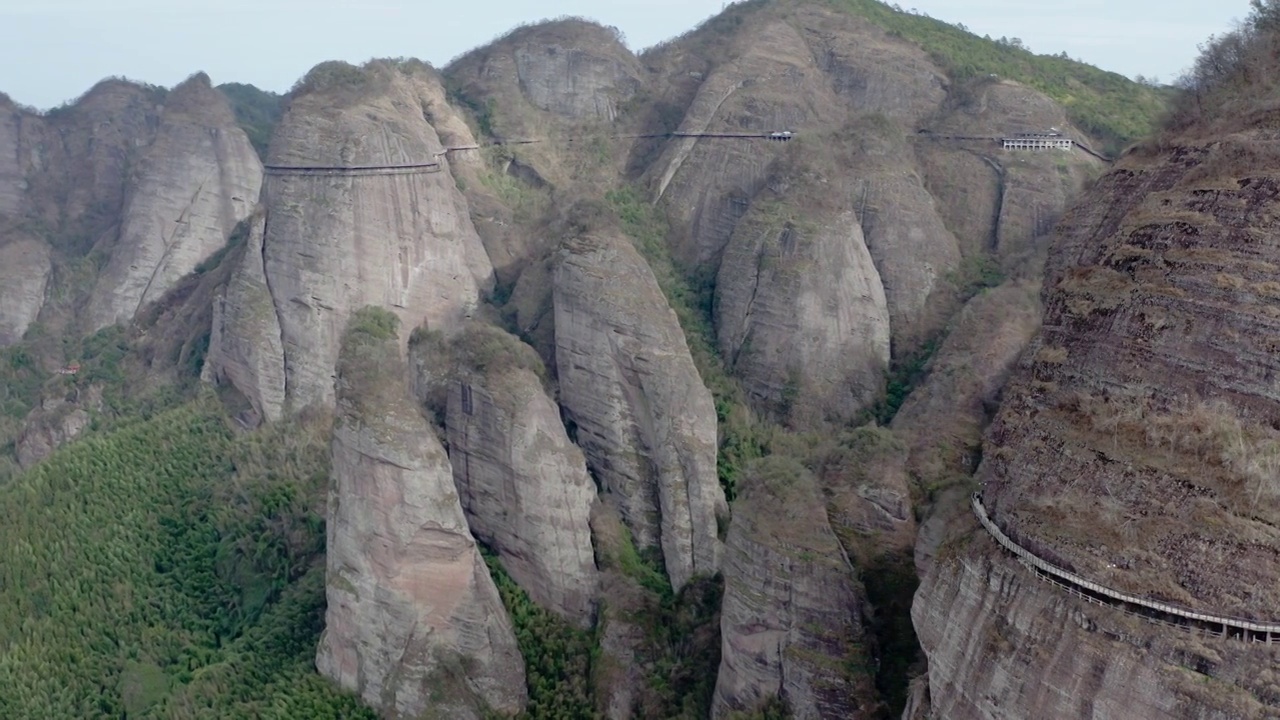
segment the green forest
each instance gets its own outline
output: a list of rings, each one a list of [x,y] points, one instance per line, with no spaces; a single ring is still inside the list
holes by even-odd
[[[327,480],[327,430],[320,420],[235,437],[218,403],[206,396],[152,418],[74,443],[0,489],[0,718],[354,718],[374,716],[313,672],[314,651],[323,622],[323,495]]]

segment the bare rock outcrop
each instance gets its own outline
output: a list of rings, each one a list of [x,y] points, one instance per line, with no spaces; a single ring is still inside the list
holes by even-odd
[[[333,475],[327,531],[327,612],[316,663],[319,670],[390,718],[481,718],[488,709],[512,715],[526,703],[524,668],[510,622],[464,517],[445,452],[408,394],[407,366],[402,357],[393,314],[368,307],[355,315],[343,346],[338,378],[338,408],[332,445]]]
[[[506,570],[534,601],[585,628],[593,619],[597,579],[589,515],[597,494],[581,451],[567,437],[558,408],[544,386],[545,370],[533,349],[502,330],[471,322],[446,347],[430,353],[415,347],[415,358],[427,375],[428,395],[443,395],[445,425],[454,480],[473,535],[497,554]]]
[[[228,383],[244,394],[259,417],[271,421],[281,419],[286,405],[284,353],[279,320],[263,263],[265,213],[261,211],[248,223],[245,251],[238,265],[234,268],[225,288],[213,301],[210,343],[201,377],[207,382]]]
[[[639,547],[661,546],[671,584],[679,590],[695,573],[715,573],[722,549],[716,530],[727,509],[716,471],[717,429],[714,404],[693,363],[681,327],[646,263],[629,243],[608,230],[565,241],[554,277],[555,342],[562,408],[600,484],[604,499],[618,508]]]
[[[876,112],[907,128],[936,111],[945,98],[944,76],[920,48],[900,42],[855,16],[814,3],[786,6],[761,3],[731,8],[699,29],[645,54],[644,61],[658,72],[663,81],[654,83],[663,114],[682,113],[677,121],[661,129],[690,133],[717,132],[736,133],[802,129],[807,136],[842,130],[852,116]],[[749,201],[764,185],[772,160],[788,151],[767,143],[682,138],[670,142],[647,171],[655,195],[661,198],[671,222],[674,256],[685,267],[718,269],[720,255]]]
[[[960,85],[950,94],[945,109],[928,124],[927,133],[918,135],[917,154],[927,187],[937,200],[939,212],[960,241],[966,257],[984,251],[993,253],[1007,271],[1026,271],[1021,265],[1038,250],[1033,242],[1047,235],[1089,179],[1101,172],[1103,162],[1079,148],[1067,152],[1035,153],[1003,150],[991,139],[964,141],[954,137],[999,137],[1018,133],[1056,131],[1079,142],[1086,137],[1071,125],[1063,107],[1038,91],[1012,81],[983,78]],[[934,140],[935,135],[953,139]],[[1038,275],[1038,267],[1027,274]]]
[[[201,72],[178,86],[167,95],[156,136],[139,162],[136,178],[129,189],[119,235],[88,304],[88,327],[92,330],[131,319],[142,306],[159,298],[180,279],[225,245],[236,224],[248,217],[257,203],[262,180],[262,165],[243,130],[239,128],[225,98],[211,87],[209,78]]]
[[[4,289],[0,297],[0,347],[18,342],[36,319],[45,301],[45,295],[52,271],[50,249],[48,245],[34,238],[19,235],[14,240],[0,243],[0,288]]]
[[[881,394],[890,355],[890,325],[884,290],[849,201],[848,188],[836,178],[809,177],[792,182],[779,181],[785,193],[764,190],[752,200],[752,208],[738,225],[725,252],[716,283],[715,318],[721,353],[755,405],[800,426],[852,418]],[[805,214],[793,209],[802,197]]]
[[[1203,612],[1273,621],[1280,585],[1280,521],[1274,484],[1280,398],[1272,378],[1279,369],[1271,331],[1278,321],[1274,276],[1280,254],[1267,242],[1276,205],[1280,144],[1271,128],[1228,133],[1191,131],[1123,158],[1060,223],[1045,277],[1043,328],[1019,362],[986,438],[978,475],[987,511],[1009,536],[1050,562],[1118,591]],[[1276,683],[1254,646],[1204,642],[1176,630],[1131,620],[1111,607],[1091,608],[1007,561],[967,516],[953,525],[954,548],[944,543],[923,583],[912,614],[930,665],[929,680],[936,712],[950,718],[1092,716],[1179,718],[1259,717],[1276,714]]]
[[[862,623],[864,593],[840,544],[828,524],[826,509],[814,477],[796,462],[777,458],[760,461],[749,469],[729,527],[724,571],[725,591],[721,620],[722,656],[715,692],[712,718],[726,718],[733,712],[751,711],[774,697],[784,700],[796,720],[873,717],[876,708]]]
[[[101,386],[91,385],[83,392],[76,391],[73,399],[59,397],[46,399],[25,418],[23,431],[15,443],[15,452],[19,465],[24,468],[29,468],[51,455],[58,447],[79,437],[92,421],[92,414],[101,411],[103,404]]]
[[[933,571],[924,577],[911,613],[929,660],[930,717],[952,720],[1047,718],[1142,718],[1146,720],[1218,720],[1273,717],[1276,709],[1258,700],[1275,696],[1276,678],[1272,670],[1274,653],[1265,646],[1201,638],[1080,601],[1053,585],[1041,581],[991,540],[968,512],[948,529],[951,538]]]
[[[26,177],[31,165],[31,149],[38,143],[32,142],[42,134],[43,119],[18,107],[4,94],[0,92],[0,218],[19,215],[28,186]]]
[[[863,116],[846,130],[854,139],[852,175],[853,197],[869,250],[883,282],[890,318],[895,354],[916,347],[921,340],[942,327],[952,308],[945,306],[951,289],[946,278],[961,265],[960,243],[942,221],[935,199],[926,189],[916,167],[911,147],[901,128],[879,115]]]
[[[462,56],[448,68],[448,74],[469,95],[479,98],[492,97],[504,106],[496,115],[499,130],[509,132],[532,129],[525,114],[519,112],[513,103],[518,97],[533,108],[565,120],[614,120],[620,105],[634,96],[641,86],[643,72],[638,61],[622,42],[616,29],[577,19],[565,19],[519,28],[493,43]]]
[[[425,67],[375,62],[358,69],[342,63],[322,63],[304,79],[272,141],[270,167],[356,167],[330,174],[268,169],[262,266],[280,328],[286,410],[333,401],[332,377],[343,327],[354,308],[370,304],[392,310],[406,327],[426,326],[445,331],[455,328],[492,286],[492,269],[470,219],[467,203],[456,187],[436,132],[423,116],[423,102],[439,97],[439,79]],[[222,338],[239,336],[258,323],[256,306],[242,309],[228,301],[223,317]],[[360,166],[421,165],[402,171],[359,171]],[[266,389],[239,387],[249,397],[266,394]]]
[[[974,296],[953,319],[943,342],[930,362],[930,373],[926,380],[909,395],[892,421],[892,429],[911,447],[913,472],[926,484],[932,485],[941,481],[948,472],[958,476],[970,474],[976,469],[966,455],[976,455],[986,426],[998,405],[1001,393],[1018,358],[1039,329],[1041,308],[1039,297],[1040,283],[1032,280],[1013,280]]]
[[[71,104],[48,113],[42,120],[43,132],[37,134],[35,124],[24,119],[23,130],[32,130],[19,149],[32,172],[27,175],[27,212],[53,231],[51,237],[57,239],[56,249],[77,256],[85,254],[99,241],[110,235],[120,218],[128,193],[131,169],[154,140],[160,123],[163,98],[159,88],[141,86],[127,81],[111,79],[100,82]]]
[[[661,53],[654,61],[681,69],[704,76],[692,97],[683,100],[686,109],[677,129],[680,133],[764,133],[784,128],[821,126],[833,122],[840,110],[827,83],[813,69],[813,56],[800,31],[784,20],[753,15],[751,21],[733,35],[731,55],[714,59],[685,55],[672,48]],[[764,142],[718,141],[687,137],[670,141],[649,172],[654,194],[661,198],[672,227],[671,241],[674,258],[685,267],[715,269],[738,221],[745,213],[750,199],[764,187],[772,161],[788,149]],[[773,96],[770,103],[757,102],[762,92]]]

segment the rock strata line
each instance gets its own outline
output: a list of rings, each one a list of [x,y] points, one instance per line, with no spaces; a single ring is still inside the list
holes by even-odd
[[[1028,566],[1048,576],[1050,580],[1070,591],[1093,601],[1099,601],[1135,615],[1164,624],[1174,624],[1185,629],[1210,629],[1216,635],[1255,642],[1280,641],[1280,623],[1258,622],[1241,618],[1196,612],[1169,604],[1152,601],[1123,593],[1092,582],[1040,558],[1008,538],[988,515],[978,493],[973,493],[971,501],[972,509],[980,522],[996,542],[1016,556]],[[1168,622],[1161,615],[1183,620],[1181,624]]]

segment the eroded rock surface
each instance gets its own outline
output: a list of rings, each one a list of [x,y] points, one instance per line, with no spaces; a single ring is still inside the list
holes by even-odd
[[[248,217],[257,203],[262,180],[262,165],[244,131],[240,129],[224,97],[211,87],[207,76],[200,73],[177,87],[167,96],[156,137],[140,161],[136,180],[129,189],[119,235],[89,303],[89,328],[93,330],[129,319],[144,305],[158,299],[178,281],[224,246],[236,224]]]
[[[715,317],[721,353],[758,408],[773,412],[799,426],[850,419],[879,396],[890,355],[889,316],[881,279],[864,242],[858,221],[848,202],[847,186],[836,178],[815,178],[789,185],[784,196],[766,189],[752,200],[752,208],[736,228],[724,257],[716,285]],[[787,206],[801,196],[812,211],[802,215]]]
[[[1163,146],[1132,153],[1111,170],[1061,222],[1045,275],[1043,327],[1019,363],[985,441],[979,475],[987,510],[1007,534],[1044,559],[1122,592],[1211,613],[1273,621],[1280,561],[1272,461],[1280,436],[1274,429],[1280,398],[1271,379],[1277,368],[1269,332],[1280,313],[1271,290],[1280,255],[1266,242],[1280,169],[1280,142],[1269,129],[1197,136],[1193,130]],[[920,590],[912,615],[930,662],[929,680],[935,711],[949,718],[1098,716],[1172,718],[1262,717],[1276,714],[1274,676],[1256,671],[1273,663],[1270,651],[1224,641],[1212,643],[1126,617],[1112,608],[1095,608],[1035,579],[1000,553],[967,515],[956,520]]]
[[[827,521],[827,514],[815,478],[796,462],[779,458],[760,461],[747,472],[743,493],[735,503],[726,543],[725,590],[722,613],[722,658],[716,685],[712,717],[725,718],[734,712],[752,711],[774,696],[783,699],[796,719],[871,717],[875,705],[863,630],[863,591],[842,548]]]
[[[526,701],[524,667],[508,617],[464,517],[446,454],[415,404],[409,400],[407,373],[390,313],[370,314],[367,309],[355,317],[362,326],[347,335],[339,371],[339,401],[332,447],[333,476],[327,530],[327,612],[316,663],[318,670],[390,718],[482,718],[486,708],[513,715]]]
[[[929,701],[933,718],[1017,720],[1029,717],[1058,718],[1140,718],[1158,720],[1256,718],[1273,717],[1276,711],[1258,700],[1270,696],[1275,686],[1274,666],[1275,652],[1262,646],[1199,637],[1086,603],[1037,578],[988,538],[971,514],[965,513],[948,530],[953,539],[919,588],[912,616],[929,659]]]
[[[0,288],[4,289],[0,297],[0,347],[18,342],[36,319],[45,301],[45,294],[52,271],[50,248],[44,243],[33,238],[20,236],[14,240],[0,245]]]
[[[604,499],[618,508],[638,547],[660,546],[673,587],[680,588],[694,573],[713,573],[718,569],[721,546],[716,529],[727,508],[716,472],[717,430],[714,404],[693,363],[681,328],[646,263],[628,242],[607,231],[565,241],[554,277],[555,343],[562,406],[591,467],[600,481]]]
[[[244,254],[232,273],[224,291],[214,298],[209,350],[201,376],[207,381],[227,382],[242,392],[260,417],[272,421],[282,418],[285,405],[285,371],[282,339],[279,321],[263,263],[265,215],[261,210],[249,223]]]
[[[506,570],[535,601],[583,627],[592,624],[597,579],[589,515],[597,494],[581,451],[567,438],[557,406],[548,395],[538,372],[545,372],[533,349],[499,329],[472,324],[452,343],[457,369],[448,380],[446,426],[454,480],[473,535],[499,555]]]
[[[761,4],[731,8],[698,31],[645,55],[664,81],[658,88],[664,112],[683,112],[676,127],[681,132],[768,132],[793,128],[831,147],[827,133],[842,130],[852,117],[875,112],[907,127],[939,108],[945,96],[942,74],[919,48],[887,38],[881,30],[849,15],[815,4],[787,7]],[[715,269],[736,223],[745,215],[747,201],[763,187],[771,161],[789,150],[768,144],[683,138],[670,142],[648,172],[652,186],[672,221],[674,255],[684,266]]]
[[[264,275],[280,328],[284,362],[285,408],[333,401],[333,371],[342,329],[354,308],[370,304],[394,311],[406,328],[424,325],[443,332],[455,328],[492,286],[492,269],[470,219],[467,204],[455,185],[437,133],[423,116],[423,102],[439,98],[439,79],[426,68],[375,63],[360,69],[340,63],[325,63],[310,72],[272,140],[270,166],[356,167],[410,164],[429,165],[402,172],[347,172],[336,174],[269,174],[266,193],[266,221],[262,259]],[[223,337],[239,336],[257,323],[258,306],[239,308],[229,300],[223,315]],[[249,397],[266,391],[240,388]]]

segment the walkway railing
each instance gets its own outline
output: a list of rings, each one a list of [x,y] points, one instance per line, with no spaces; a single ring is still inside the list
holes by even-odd
[[[347,176],[370,175],[393,175],[437,172],[441,170],[441,164],[437,162],[424,163],[389,165],[314,166],[264,165],[264,172],[268,175],[313,175],[329,176],[338,175]]]
[[[978,493],[973,493],[971,501],[972,508],[979,521],[997,543],[1016,556],[1026,565],[1041,573],[1049,580],[1073,593],[1093,602],[1115,606],[1124,611],[1155,622],[1191,629],[1202,629],[1218,635],[1256,642],[1280,641],[1280,623],[1262,622],[1228,616],[1197,612],[1171,604],[1153,601],[1117,591],[1090,581],[1074,573],[1041,559],[1009,538],[988,515]]]

